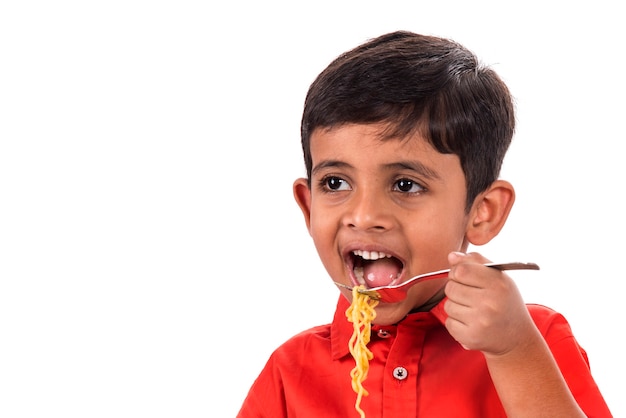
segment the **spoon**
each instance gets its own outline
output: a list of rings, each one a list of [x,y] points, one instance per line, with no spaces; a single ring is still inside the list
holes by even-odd
[[[396,285],[382,286],[365,289],[356,289],[360,293],[366,295],[373,299],[389,303],[393,303],[401,301],[406,297],[408,289],[412,286],[420,282],[433,279],[444,278],[448,276],[450,269],[436,271],[418,275],[402,283]],[[509,262],[507,263],[486,263],[485,266],[502,271],[509,270],[539,270],[539,266],[535,263],[519,262]],[[340,283],[334,282],[337,286],[352,290],[353,287]]]

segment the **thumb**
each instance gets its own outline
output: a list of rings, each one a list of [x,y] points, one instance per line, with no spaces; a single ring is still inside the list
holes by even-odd
[[[467,255],[466,253],[454,251],[454,252],[449,253],[448,258],[448,260],[451,266],[457,265],[458,264],[462,262],[463,260]]]

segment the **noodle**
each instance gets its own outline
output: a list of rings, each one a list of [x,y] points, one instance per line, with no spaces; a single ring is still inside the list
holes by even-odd
[[[371,332],[371,323],[376,315],[374,308],[378,304],[377,300],[371,298],[367,295],[359,292],[358,289],[363,289],[365,286],[357,286],[352,289],[352,302],[350,306],[346,311],[346,315],[349,321],[353,323],[354,332],[349,341],[349,349],[356,363],[350,374],[352,381],[352,388],[357,394],[355,408],[359,413],[362,418],[366,416],[360,405],[363,396],[367,396],[368,392],[363,385],[363,381],[367,378],[369,366],[369,362],[373,357],[373,353],[366,347],[370,340]]]

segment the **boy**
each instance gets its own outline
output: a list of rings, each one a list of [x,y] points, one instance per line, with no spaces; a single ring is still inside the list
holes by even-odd
[[[506,273],[483,266],[489,260],[477,253],[466,253],[469,245],[482,246],[496,236],[504,225],[516,197],[511,184],[497,177],[514,132],[514,107],[507,87],[493,71],[479,64],[472,53],[453,41],[406,32],[395,32],[378,37],[338,57],[313,82],[306,97],[301,132],[307,178],[297,179],[292,189],[320,257],[332,280],[343,285],[372,287],[401,282],[422,273],[450,268],[449,277],[421,282],[411,288],[402,302],[377,304],[368,348],[373,353],[364,387],[369,393],[359,403],[366,417],[608,417],[612,416],[590,373],[585,352],[578,345],[564,317],[546,307],[525,304],[514,282]],[[273,353],[245,400],[237,417],[358,417],[350,374],[356,363],[347,346],[354,328],[345,316],[353,295],[349,289],[339,287],[341,294],[332,324],[313,328],[291,338]]]

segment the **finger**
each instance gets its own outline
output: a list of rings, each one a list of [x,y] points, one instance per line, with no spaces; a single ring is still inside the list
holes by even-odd
[[[453,279],[449,279],[444,288],[445,293],[449,300],[457,304],[465,306],[469,306],[473,303],[471,302],[476,298],[475,291],[479,288],[468,286]]]
[[[453,266],[462,263],[473,263],[484,264],[490,262],[490,261],[479,253],[475,252],[466,253],[455,251],[448,254],[448,260],[451,266]]]
[[[482,263],[461,263],[451,268],[449,275],[450,279],[467,286],[478,288],[486,288],[492,285],[492,282],[501,278],[504,273],[498,270],[486,266]]]
[[[457,321],[465,325],[468,325],[466,318],[471,318],[471,308],[470,306],[455,302],[453,299],[448,298],[444,305],[444,310],[449,318]]]
[[[467,350],[474,349],[477,345],[475,340],[472,336],[469,326],[458,320],[449,316],[445,321],[445,326],[449,333],[463,348]]]

